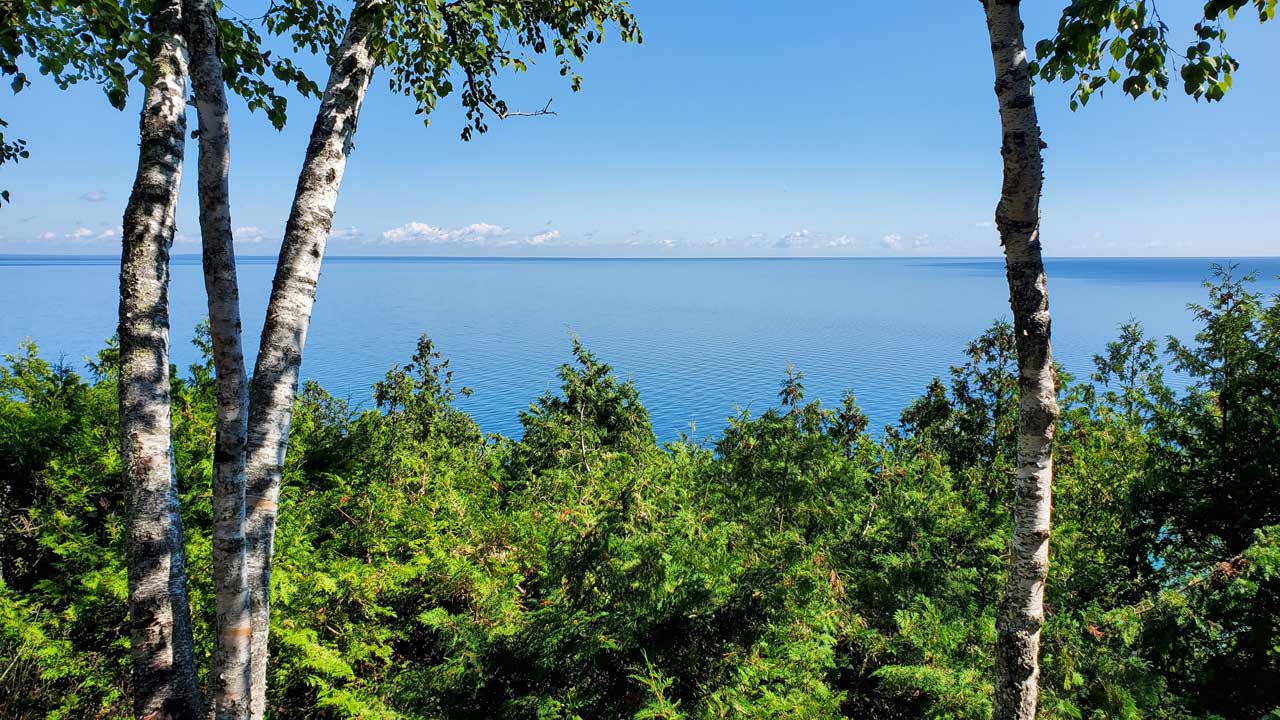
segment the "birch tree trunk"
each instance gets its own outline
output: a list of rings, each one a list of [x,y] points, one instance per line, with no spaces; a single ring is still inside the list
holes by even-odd
[[[216,617],[209,682],[210,702],[215,720],[240,720],[249,717],[250,648],[251,631],[244,534],[248,393],[243,351],[237,277],[229,199],[230,146],[228,109],[217,42],[216,14],[209,0],[185,0],[184,12],[199,130],[198,189],[204,272],[216,381],[217,409],[215,453],[213,472],[213,534],[212,543]]]
[[[1018,0],[985,0],[984,5],[990,38],[1002,131],[1003,187],[995,218],[1004,250],[1018,355],[1020,396],[1016,479],[1009,572],[997,619],[996,679],[993,716],[996,720],[1031,720],[1037,714],[1040,632],[1044,622],[1043,595],[1048,570],[1052,472],[1052,445],[1057,408],[1050,339],[1050,317],[1039,235],[1039,202],[1043,183],[1042,142],[1032,93]]]
[[[260,719],[264,715],[270,610],[271,562],[281,479],[304,344],[315,298],[317,282],[346,161],[351,150],[360,109],[376,62],[372,44],[382,29],[384,0],[360,0],[353,10],[343,41],[338,50],[314,125],[285,232],[251,386],[247,463],[246,536],[252,615],[252,716]]]
[[[119,385],[122,466],[128,497],[128,566],[131,650],[134,680],[134,711],[137,718],[198,718],[201,706],[194,663],[182,533],[171,441],[168,292],[169,252],[175,230],[175,215],[184,154],[187,51],[182,38],[182,0],[162,0],[156,4],[149,21],[152,38],[148,54],[153,67],[148,74],[140,123],[140,154],[135,180],[124,217],[120,279],[119,334],[121,367]]]

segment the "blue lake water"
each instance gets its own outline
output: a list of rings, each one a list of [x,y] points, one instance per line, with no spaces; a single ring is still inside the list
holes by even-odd
[[[718,431],[739,406],[758,412],[773,404],[788,361],[804,373],[807,394],[833,404],[851,387],[876,427],[896,421],[898,413],[931,379],[962,359],[962,347],[995,319],[1009,317],[1001,259],[755,259],[669,260],[365,258],[326,258],[302,373],[357,404],[368,403],[369,387],[394,363],[407,361],[421,332],[429,333],[452,363],[456,380],[475,392],[459,402],[488,431],[519,435],[518,412],[557,383],[556,368],[570,358],[570,338],[576,333],[591,350],[637,384],[661,440],[687,430],[700,439]],[[1048,262],[1055,355],[1068,370],[1083,377],[1120,323],[1136,317],[1155,336],[1192,337],[1196,327],[1186,305],[1205,299],[1200,283],[1210,274],[1208,259],[1055,259]],[[11,353],[23,338],[35,339],[45,356],[78,363],[100,349],[117,324],[117,258],[0,256],[0,350]],[[173,362],[184,368],[196,359],[191,332],[206,310],[198,257],[177,257],[172,270]],[[240,277],[247,352],[256,353],[275,258],[241,258]],[[1280,293],[1280,258],[1239,259],[1240,271],[1258,271],[1260,290]]]

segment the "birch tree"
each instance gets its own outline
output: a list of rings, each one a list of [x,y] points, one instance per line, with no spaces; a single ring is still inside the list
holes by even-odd
[[[374,65],[373,43],[386,9],[380,0],[365,0],[356,4],[335,57],[305,157],[279,257],[251,388],[245,460],[247,470],[243,526],[251,603],[251,717],[265,716],[267,644],[269,635],[270,563],[279,495],[279,477],[283,466],[298,371],[325,242],[331,226],[339,182],[354,138],[355,126]]]
[[[134,640],[140,712],[185,716],[198,711],[201,701],[195,685],[174,466],[166,441],[170,424],[168,389],[168,254],[174,231],[174,207],[181,178],[184,96],[189,58],[199,120],[201,224],[219,400],[215,487],[215,584],[219,601],[211,686],[215,713],[228,718],[243,714],[244,565],[255,568],[253,713],[263,714],[270,545],[288,425],[319,264],[361,103],[375,65],[387,67],[393,89],[415,98],[420,113],[428,115],[438,99],[452,93],[454,68],[461,72],[467,120],[463,139],[487,130],[486,115],[554,114],[547,108],[534,113],[512,113],[491,85],[500,69],[527,70],[525,53],[554,52],[576,91],[582,81],[571,69],[604,34],[606,24],[616,24],[624,41],[640,39],[625,3],[607,0],[402,4],[376,0],[358,2],[346,24],[335,6],[322,3],[276,5],[266,17],[268,28],[313,51],[337,45],[330,79],[304,164],[274,286],[250,407],[259,408],[246,416],[244,367],[226,177],[229,155],[225,94],[216,77],[281,126],[286,104],[265,78],[270,76],[318,95],[318,90],[290,60],[271,60],[248,23],[217,18],[207,0],[171,1],[143,34],[138,5],[108,3],[100,13],[92,1],[57,0],[53,2],[6,4],[3,11],[16,20],[0,33],[0,68],[18,92],[29,82],[16,61],[27,55],[64,87],[89,77],[101,81],[116,108],[124,105],[130,82],[142,72],[148,91],[143,120],[142,159],[126,222],[125,254],[122,260],[122,350],[121,405],[125,437],[137,437],[124,453],[138,536],[129,545],[140,579],[129,600],[139,615],[154,620],[151,632]],[[5,161],[26,158],[25,142],[4,138]],[[257,469],[250,506],[245,508],[245,468]],[[243,554],[245,536],[259,552]]]
[[[129,572],[135,684],[135,712],[138,717],[195,717],[204,709],[196,678],[186,582],[184,543],[170,435],[168,264],[184,155],[186,91],[189,60],[188,36],[194,39],[194,83],[197,95],[201,143],[200,183],[201,221],[219,397],[227,411],[219,413],[215,476],[214,576],[218,607],[211,679],[215,717],[243,717],[247,714],[248,630],[242,523],[243,515],[244,378],[227,188],[229,152],[224,76],[254,109],[263,108],[277,127],[283,123],[286,103],[263,77],[268,70],[278,79],[308,90],[308,81],[288,59],[272,63],[258,48],[258,36],[245,24],[220,24],[207,1],[176,1],[157,5],[151,16],[149,61],[143,66],[146,91],[143,103],[139,167],[123,223],[120,318],[122,463],[130,499]],[[226,74],[218,52],[221,43],[234,70]]]
[[[213,576],[215,591],[215,631],[209,679],[210,702],[215,720],[246,718],[248,713],[250,642],[249,603],[244,544],[244,450],[246,442],[248,401],[229,196],[230,130],[222,63],[217,51],[217,24],[210,0],[185,0],[186,30],[191,59],[191,77],[197,109],[199,146],[198,191],[204,274],[216,384],[216,431],[213,476],[213,525],[212,534]]]
[[[133,704],[138,717],[196,717],[202,705],[196,679],[185,569],[185,552],[170,440],[168,262],[184,156],[188,37],[192,37],[193,85],[200,100],[202,225],[205,230],[213,336],[220,393],[231,403],[244,378],[226,188],[227,144],[225,83],[280,128],[288,104],[274,89],[276,81],[296,85],[305,95],[318,90],[288,58],[272,60],[248,21],[219,20],[206,0],[162,2],[143,15],[143,3],[98,0],[5,3],[0,10],[0,69],[16,94],[30,84],[28,64],[64,89],[84,81],[100,85],[111,105],[123,110],[133,80],[140,77],[145,90],[140,127],[140,159],[123,224],[119,337],[121,354],[120,407],[124,480],[129,500],[129,557],[131,636],[136,691]],[[247,600],[235,535],[242,533],[243,473],[244,413],[228,412],[219,429],[215,491],[221,523],[215,532],[215,583],[219,589],[219,638],[245,634],[244,620],[229,609]],[[247,637],[239,644],[216,643],[212,669],[214,709],[224,718],[223,706],[247,706]],[[0,161],[24,159],[30,155],[23,140],[0,139]],[[243,673],[243,682],[219,682]]]
[[[260,51],[261,38],[247,22],[229,22],[219,17],[211,0],[185,0],[185,30],[190,52],[190,73],[199,125],[198,198],[204,272],[217,395],[216,430],[213,476],[213,580],[215,591],[214,638],[209,677],[210,705],[215,720],[249,717],[250,646],[251,634],[244,534],[245,500],[245,456],[248,423],[248,387],[242,343],[239,297],[230,206],[230,125],[225,83],[247,100],[250,109],[262,109],[277,130],[285,124],[287,103],[263,77],[268,71],[278,80],[296,87],[303,96],[319,94],[318,87],[286,57],[270,60],[270,53]]]
[[[134,713],[138,718],[198,718],[202,707],[196,675],[185,572],[184,544],[172,451],[169,372],[168,264],[184,156],[187,49],[183,37],[181,0],[157,1],[149,21],[151,37],[140,126],[140,154],[134,186],[123,219],[119,320],[120,369],[119,392],[122,467],[128,496],[128,562],[131,649],[134,666]]]
[[[624,42],[641,38],[625,3],[614,0],[503,0],[412,3],[387,0],[357,0],[331,58],[330,74],[312,130],[284,235],[249,394],[249,411],[246,455],[245,534],[252,617],[252,716],[259,719],[265,712],[270,610],[271,558],[289,430],[303,352],[321,266],[346,163],[352,149],[359,116],[372,75],[381,66],[389,73],[391,89],[414,98],[426,124],[437,100],[452,93],[455,66],[462,79],[461,99],[468,116],[462,139],[487,131],[486,110],[502,119],[514,115],[492,87],[500,69],[526,70],[529,62],[523,53],[542,54],[552,49],[576,92],[582,79],[573,72],[573,62],[583,60],[590,45],[604,41],[606,25],[614,25]],[[320,46],[337,36],[326,34],[340,25],[333,5],[284,5],[266,18],[272,32],[291,33],[295,41]]]
[[[1044,622],[1044,590],[1048,572],[1054,426],[1058,411],[1050,339],[1050,320],[1046,279],[1041,255],[1039,204],[1043,181],[1042,144],[1031,85],[1031,76],[1024,42],[1019,0],[984,0],[1002,132],[1003,182],[995,217],[1005,257],[1018,360],[1019,400],[1016,479],[1014,484],[1013,527],[1008,574],[997,617],[996,679],[993,712],[994,720],[1029,720],[1035,717],[1038,697],[1040,633]]]

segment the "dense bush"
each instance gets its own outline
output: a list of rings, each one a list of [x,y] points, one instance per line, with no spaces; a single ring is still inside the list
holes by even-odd
[[[947,382],[935,380],[894,426],[872,436],[851,394],[833,409],[805,400],[802,375],[789,370],[774,410],[736,416],[714,444],[657,443],[636,389],[576,343],[559,394],[544,395],[522,414],[522,440],[488,436],[451,404],[457,395],[447,363],[425,337],[409,364],[392,370],[374,389],[374,408],[358,412],[312,383],[302,393],[293,426],[275,557],[270,703],[277,718],[984,718],[990,711],[994,614],[1006,567],[1017,387],[1010,326],[998,323],[970,346]],[[1280,304],[1252,293],[1248,282],[1223,273],[1195,313],[1203,329],[1190,345],[1170,341],[1167,358],[1196,384],[1180,397],[1164,384],[1157,345],[1126,324],[1085,382],[1062,378],[1052,561],[1043,644],[1043,718],[1280,718]],[[28,344],[0,369],[0,715],[7,718],[128,716],[129,675],[113,354],[109,347],[91,366],[93,381],[44,360]],[[207,638],[211,608],[209,506],[214,391],[207,363],[174,380],[175,432],[197,638]]]

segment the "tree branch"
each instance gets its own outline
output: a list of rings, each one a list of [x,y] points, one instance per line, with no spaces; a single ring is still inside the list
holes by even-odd
[[[512,111],[504,109],[494,102],[495,96],[490,86],[479,78],[474,67],[466,61],[459,60],[459,64],[465,75],[465,84],[476,104],[488,109],[502,121],[510,117],[531,117],[555,115],[558,113],[549,109],[554,98],[550,98],[540,111]],[[451,9],[461,1],[455,0],[441,7],[444,33],[447,40],[456,48],[462,45],[461,34]],[[499,46],[500,57],[507,57],[505,50]],[[484,73],[487,77],[493,70],[490,69]],[[477,125],[477,129],[483,130]]]
[[[558,115],[555,111],[548,110],[554,98],[550,98],[541,110],[531,111],[509,111],[503,112],[488,102],[482,103],[496,114],[501,119],[505,119],[509,117],[531,117],[551,115]]]

